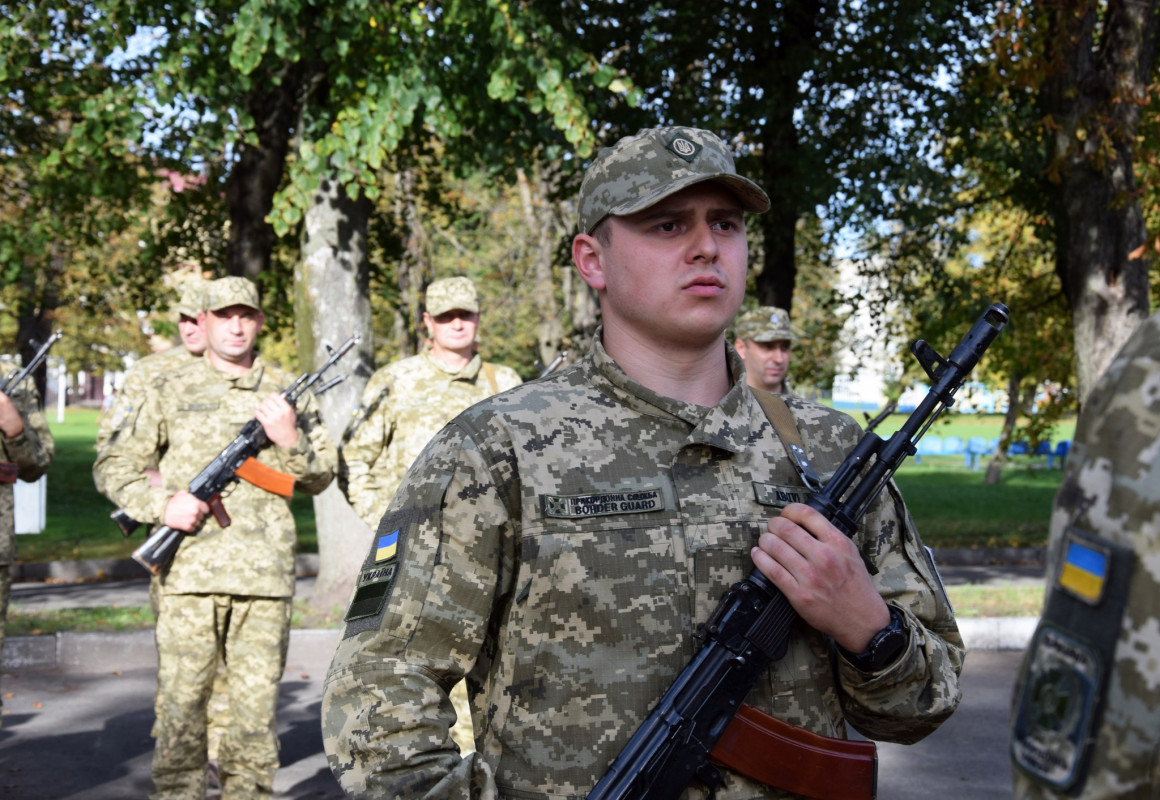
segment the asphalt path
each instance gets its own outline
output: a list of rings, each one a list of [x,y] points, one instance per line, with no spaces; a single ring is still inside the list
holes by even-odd
[[[62,656],[54,667],[13,667],[7,663],[0,686],[4,699],[0,746],[0,798],[7,800],[117,800],[147,796],[150,786],[152,706],[156,675],[151,630],[108,636],[80,645],[85,652],[102,652],[102,657],[83,661]],[[958,800],[1001,800],[1012,796],[1006,734],[1011,696],[1022,651],[1015,649],[973,649],[967,657],[963,677],[964,699],[955,715],[925,741],[909,746],[879,743],[879,797],[883,800],[926,800],[940,795]],[[282,764],[275,782],[275,798],[343,798],[327,766],[318,725],[322,683],[339,631],[294,631],[282,684],[277,719]],[[148,603],[148,580],[72,584],[16,584],[12,607],[27,611],[49,608]],[[946,583],[1018,583],[1042,580],[1042,568],[944,568]],[[313,579],[301,578],[298,592],[305,596]],[[135,658],[117,659],[133,651]]]

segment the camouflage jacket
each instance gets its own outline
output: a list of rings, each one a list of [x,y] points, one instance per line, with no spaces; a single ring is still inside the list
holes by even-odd
[[[418,355],[383,367],[372,375],[340,443],[338,480],[341,488],[354,510],[373,530],[390,502],[407,469],[435,434],[460,412],[495,393],[521,385],[520,376],[509,367],[484,363],[478,355],[460,370],[453,370],[434,358],[426,348]],[[488,376],[489,369],[494,378],[494,387]]]
[[[98,457],[122,431],[131,431],[146,396],[160,378],[170,370],[189,364],[201,357],[191,354],[182,344],[161,352],[152,354],[139,360],[129,369],[108,413],[103,416],[99,424],[96,442]],[[103,484],[103,474],[94,468],[94,483],[102,495],[106,493]]]
[[[131,431],[125,431],[97,459],[110,497],[132,517],[150,525],[160,524],[168,498],[183,488],[226,447],[255,415],[259,401],[290,386],[294,376],[264,363],[260,356],[246,374],[235,378],[215,369],[205,358],[166,373],[144,400]],[[228,489],[222,499],[233,524],[223,529],[211,515],[196,534],[185,538],[162,582],[162,593],[214,593],[277,597],[293,596],[296,533],[289,500],[241,480]],[[323,491],[334,477],[336,450],[321,420],[312,394],[298,400],[299,442],[289,450],[270,445],[260,452],[257,460],[296,479],[295,488],[312,495]],[[153,489],[141,471],[157,458],[164,486]]]
[[[1160,493],[1160,316],[1158,312],[1142,324],[1119,353],[1084,404],[1051,520],[1045,610],[1022,666],[1018,687],[1035,695],[1027,674],[1042,676],[1040,698],[1054,698],[1050,706],[1032,696],[1033,722],[1023,736],[1013,728],[1013,753],[1018,757],[1028,746],[1045,754],[1050,765],[1064,764],[1071,754],[1067,734],[1086,713],[1085,698],[1097,709],[1090,730],[1079,730],[1078,740],[1092,747],[1086,767],[1081,767],[1070,790],[1051,785],[1060,770],[1042,769],[1046,782],[1031,778],[1031,770],[1015,769],[1015,798],[1154,798],[1160,796]],[[1107,679],[1101,692],[1098,680],[1087,683],[1080,658],[1052,658],[1050,648],[1035,646],[1046,628],[1080,643],[1078,653],[1099,640],[1103,629],[1109,632]],[[1089,583],[1077,583],[1069,572],[1086,548],[1111,555],[1105,571],[1088,563]],[[1116,575],[1118,547],[1130,554],[1126,569]],[[1065,602],[1077,592],[1081,596],[1070,610]],[[1112,599],[1118,590],[1123,592],[1120,610]],[[1055,688],[1061,679],[1069,689],[1061,695]]]
[[[571,367],[475,406],[444,429],[411,469],[382,522],[360,577],[344,634],[327,677],[323,705],[324,742],[332,770],[351,797],[569,798],[585,796],[695,651],[694,627],[708,617],[725,589],[752,570],[749,550],[778,508],[806,493],[757,401],[742,380],[742,360],[728,348],[735,385],[715,408],[703,408],[660,396],[628,378],[596,343],[587,357]],[[857,544],[878,569],[875,579],[884,598],[901,610],[911,633],[908,652],[879,674],[862,674],[836,655],[832,642],[799,621],[787,652],[747,700],[758,708],[825,735],[844,737],[846,721],[872,737],[908,742],[924,737],[950,715],[958,703],[963,644],[940,582],[896,491],[885,492],[862,525]],[[815,466],[828,475],[860,436],[849,416],[788,397]],[[478,751],[462,759],[447,732],[454,715],[446,693],[466,674]],[[724,799],[784,796],[729,773]]]
[[[12,398],[24,421],[25,428],[18,436],[9,439],[0,434],[0,460],[17,464],[18,479],[30,482],[38,480],[49,468],[54,452],[54,442],[39,403],[39,396],[30,376],[13,393]],[[12,564],[16,557],[15,517],[13,484],[0,483],[0,565]],[[0,382],[19,369],[11,364],[0,364]]]

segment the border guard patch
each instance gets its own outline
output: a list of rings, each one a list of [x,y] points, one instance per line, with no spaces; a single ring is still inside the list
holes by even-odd
[[[647,513],[664,510],[666,506],[662,490],[654,487],[646,487],[638,489],[577,495],[541,495],[543,512],[546,517],[570,519],[576,519],[600,516]]]

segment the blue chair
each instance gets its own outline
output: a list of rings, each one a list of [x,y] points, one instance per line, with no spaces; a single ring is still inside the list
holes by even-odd
[[[921,457],[924,455],[938,455],[942,453],[943,443],[939,437],[926,435],[922,437],[919,441],[916,447],[915,464],[921,464]]]
[[[972,437],[967,441],[964,456],[965,466],[974,469],[978,469],[978,460],[979,456],[989,453],[993,448],[984,437]]]
[[[1048,464],[1049,469],[1053,468],[1054,459],[1058,457],[1060,461],[1060,468],[1063,469],[1066,462],[1066,458],[1071,446],[1071,440],[1062,440],[1056,444],[1055,450],[1047,454]]]
[[[965,447],[963,440],[959,437],[955,436],[950,436],[943,440],[943,455],[959,455],[964,453]]]
[[[1019,455],[1027,455],[1029,451],[1027,441],[1019,441],[1010,445],[1008,449],[1008,456]]]

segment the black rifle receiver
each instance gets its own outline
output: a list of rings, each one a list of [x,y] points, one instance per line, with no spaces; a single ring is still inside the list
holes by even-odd
[[[237,473],[245,462],[267,446],[269,441],[259,421],[253,418],[223,451],[191,481],[188,487],[189,492],[202,501],[215,505],[224,489],[239,479]],[[131,556],[153,574],[159,575],[172,559],[187,532],[161,525]],[[282,395],[293,407],[301,396],[321,381],[325,373],[348,351],[360,341],[359,336],[352,336],[338,348],[330,351],[328,359],[315,373],[303,373]],[[127,537],[139,524],[119,509],[111,515]],[[316,397],[343,380],[345,376],[337,376],[313,390]],[[229,523],[227,518],[218,520],[223,526]]]
[[[42,363],[47,359],[50,349],[54,343],[62,337],[62,333],[58,330],[51,335],[28,362],[19,370],[11,374],[0,387],[0,392],[9,395],[26,379],[39,368]]]
[[[591,792],[587,800],[676,800],[695,777],[710,787],[724,786],[719,770],[710,761],[710,753],[754,685],[770,664],[786,654],[790,629],[798,615],[783,594],[754,567],[746,579],[730,588],[698,634],[702,647],[662,697]],[[934,383],[924,400],[888,440],[867,431],[828,482],[807,501],[848,536],[854,536],[858,522],[907,456],[916,453],[916,443],[943,410],[954,402],[954,394],[1010,318],[1005,305],[992,304],[947,359],[943,359],[922,339],[910,348]]]

